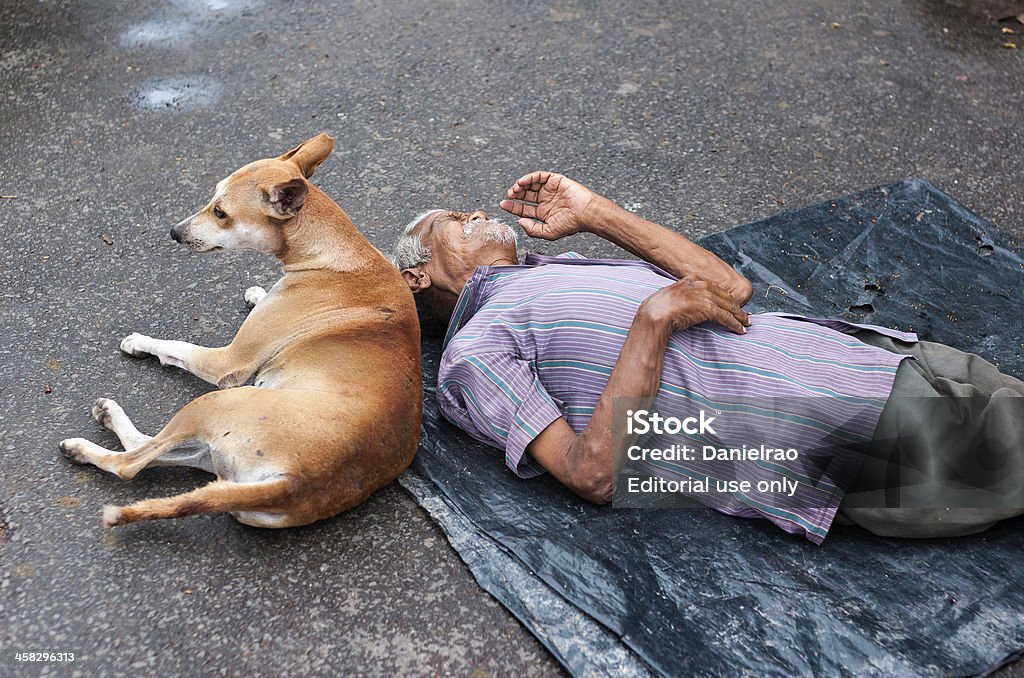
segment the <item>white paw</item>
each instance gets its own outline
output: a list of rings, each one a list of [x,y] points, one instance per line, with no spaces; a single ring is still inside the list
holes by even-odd
[[[112,527],[124,524],[123,519],[123,513],[121,508],[113,505],[105,505],[103,508],[103,522],[106,527]]]
[[[111,422],[113,417],[124,414],[123,410],[113,399],[101,398],[95,401],[92,410],[92,415],[95,421],[100,423],[107,428],[111,428]]]
[[[263,288],[259,286],[253,286],[246,289],[244,293],[244,301],[251,307],[256,306],[263,298],[267,296],[267,291]]]
[[[82,448],[86,441],[82,438],[71,438],[63,440],[59,444],[60,450],[65,457],[75,463],[81,464],[85,464],[89,463],[82,453]]]
[[[139,357],[150,355],[150,351],[145,348],[146,344],[150,341],[150,337],[136,333],[132,333],[123,339],[120,344],[120,350],[132,356]]]

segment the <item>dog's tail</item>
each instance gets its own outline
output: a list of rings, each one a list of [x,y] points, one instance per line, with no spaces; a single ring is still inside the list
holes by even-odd
[[[170,497],[143,500],[125,507],[105,506],[103,510],[104,524],[108,527],[120,526],[139,521],[172,518],[215,512],[263,511],[273,513],[286,511],[293,495],[292,482],[287,476],[264,481],[242,483],[223,480],[217,480],[190,492]]]

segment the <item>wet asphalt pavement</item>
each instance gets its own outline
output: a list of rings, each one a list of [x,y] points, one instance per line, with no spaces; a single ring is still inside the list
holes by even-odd
[[[841,194],[909,177],[927,177],[1017,241],[1024,237],[1024,25],[994,20],[1024,10],[1022,2],[898,1],[577,3],[375,2],[200,0],[137,3],[6,0],[0,7],[0,251],[0,387],[4,408],[0,430],[0,673],[110,675],[457,674],[555,674],[561,669],[532,637],[476,584],[443,535],[395,483],[356,510],[310,527],[280,532],[247,529],[223,514],[104,530],[100,507],[186,491],[208,480],[201,472],[156,468],[129,482],[66,462],[56,451],[59,439],[81,435],[113,448],[116,439],[88,417],[95,397],[115,397],[144,432],[156,432],[179,407],[208,389],[193,376],[119,354],[118,341],[132,331],[207,345],[225,344],[244,317],[243,289],[276,280],[276,263],[252,252],[192,256],[168,237],[168,227],[206,202],[216,181],[249,160],[279,154],[322,130],[336,137],[335,151],[313,178],[382,249],[402,225],[427,206],[494,209],[505,187],[526,170],[559,170],[655,220],[695,237]],[[18,666],[3,654],[18,650],[76,652],[74,665]],[[537,243],[535,249],[612,256],[615,248],[590,237],[565,244]]]

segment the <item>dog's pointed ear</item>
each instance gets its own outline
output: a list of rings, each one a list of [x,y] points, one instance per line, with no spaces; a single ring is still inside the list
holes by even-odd
[[[296,215],[303,205],[308,191],[308,185],[304,179],[298,178],[288,181],[274,184],[264,190],[268,205],[268,212],[272,217],[287,218]]]
[[[296,164],[302,172],[304,177],[308,178],[312,176],[316,169],[330,154],[333,148],[333,139],[325,133],[320,134],[306,141],[277,159],[284,161],[290,161]]]

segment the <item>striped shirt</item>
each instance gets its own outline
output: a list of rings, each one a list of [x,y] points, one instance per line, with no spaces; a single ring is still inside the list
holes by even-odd
[[[802,534],[819,545],[824,540],[845,490],[859,469],[861,451],[870,441],[903,356],[862,343],[848,333],[866,328],[905,341],[917,341],[916,335],[873,326],[779,314],[753,314],[747,332],[740,336],[710,322],[673,333],[669,339],[657,401],[717,412],[716,437],[691,435],[692,444],[734,447],[780,440],[815,457],[815,463],[778,461],[636,462],[641,471],[664,478],[724,478],[752,481],[786,476],[796,488],[792,496],[780,496],[778,492],[740,491],[699,496],[701,502],[730,515],[768,519],[789,533]],[[585,428],[604,389],[641,302],[676,279],[646,261],[590,260],[571,253],[556,258],[529,254],[523,266],[478,267],[460,294],[446,335],[439,370],[437,396],[440,410],[449,420],[480,441],[503,450],[508,468],[527,479],[544,472],[524,450],[551,422],[564,417],[577,434]]]

